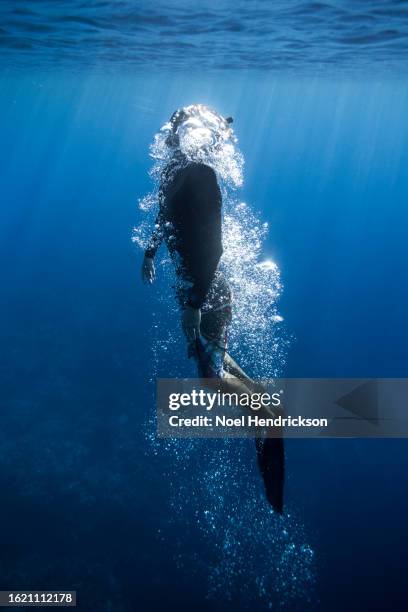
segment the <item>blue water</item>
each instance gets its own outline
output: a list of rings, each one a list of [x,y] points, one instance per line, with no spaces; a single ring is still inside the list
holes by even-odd
[[[301,0],[240,0],[233,3],[229,0],[204,0],[195,3],[188,0],[122,1],[45,0],[2,2],[0,6],[2,63],[9,66],[11,60],[20,67],[43,65],[54,71],[61,62],[68,70],[97,65],[103,71],[140,68],[191,69],[199,62],[201,69],[230,69],[235,71],[269,69],[287,74],[314,73],[332,69],[350,72],[385,72],[406,73],[406,60],[408,45],[408,3],[403,0],[374,1],[364,0],[336,0],[320,2]]]
[[[408,161],[407,2],[302,2],[188,3],[177,1],[170,4],[117,2],[1,2],[0,7],[0,173],[2,290],[0,326],[1,370],[0,483],[0,589],[77,589],[81,610],[126,612],[134,610],[320,610],[327,611],[404,609],[406,600],[407,482],[408,454],[405,440],[290,440],[287,445],[288,477],[286,497],[289,516],[279,520],[265,504],[250,444],[187,443],[175,445],[156,442],[151,423],[154,407],[154,376],[192,372],[181,345],[158,353],[161,341],[179,333],[165,274],[159,265],[157,287],[143,287],[140,280],[141,253],[131,241],[132,229],[144,219],[137,200],[151,190],[149,148],[154,134],[177,107],[200,100],[235,118],[234,126],[245,161],[245,183],[237,194],[270,229],[261,252],[278,264],[284,288],[277,307],[285,322],[277,337],[282,346],[281,371],[286,376],[367,376],[400,377],[407,376],[407,283]],[[245,344],[237,349],[250,361]]]

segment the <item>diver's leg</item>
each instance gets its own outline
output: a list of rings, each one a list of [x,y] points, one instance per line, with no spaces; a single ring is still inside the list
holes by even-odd
[[[285,481],[285,463],[284,444],[283,437],[276,437],[276,429],[273,433],[275,437],[264,437],[255,439],[256,454],[258,466],[264,484],[266,497],[273,508],[278,514],[283,514],[284,483]],[[262,384],[251,379],[246,373],[229,354],[225,351],[224,364],[225,375],[223,380],[233,388],[240,388],[238,382],[242,383],[251,393],[258,392],[262,393],[266,392],[266,388]],[[263,407],[263,411],[267,411],[267,416],[270,416],[270,406]]]
[[[224,367],[226,371],[243,381],[250,381],[250,378],[231,356],[228,352],[225,352],[224,361]]]
[[[201,326],[201,334],[206,340],[212,343],[222,351],[223,355],[223,369],[234,377],[248,384],[252,385],[253,381],[237,363],[226,350],[227,342],[227,332],[231,317],[229,308],[225,311],[221,310],[215,311],[210,311],[202,315]]]
[[[200,358],[198,350],[196,354],[199,376],[203,380],[203,384],[214,390],[226,393],[247,394],[267,392],[265,388],[261,383],[254,382],[226,351],[226,332],[229,321],[222,320],[222,313],[209,313],[202,317],[201,331],[206,340],[214,343],[215,354],[208,354],[209,361],[204,363],[206,356],[204,351]],[[284,446],[283,437],[263,437],[255,439],[257,462],[264,483],[266,498],[276,512],[282,515],[283,511],[283,498],[285,465]],[[262,406],[260,416],[272,417],[276,415],[269,406]],[[218,351],[218,356],[221,356],[221,368],[217,359],[212,363],[212,358]],[[206,372],[211,375],[207,379]],[[220,371],[219,377],[215,374]],[[276,430],[272,433],[276,436]]]
[[[207,386],[211,386],[211,388],[216,388],[226,393],[246,394],[251,395],[253,392],[248,384],[243,380],[235,376],[229,372],[225,371],[223,377],[203,378],[202,379]]]
[[[236,393],[241,394],[264,393],[268,391],[263,384],[251,379],[226,350],[227,346],[227,333],[230,320],[230,309],[221,309],[214,311],[208,311],[202,315],[200,330],[205,346],[201,339],[197,339],[196,355],[199,378],[206,380],[206,385],[212,388],[222,389],[227,393]],[[275,415],[267,405],[261,409],[268,416]]]
[[[263,393],[268,391],[264,384],[254,380],[245,372],[231,356],[228,352],[225,352],[224,361],[224,367],[225,371],[242,381],[248,386],[252,393]]]
[[[267,437],[268,433],[266,430],[263,437],[255,438],[256,454],[258,466],[264,485],[266,497],[276,513],[283,514],[283,499],[285,472],[285,466],[284,443],[282,434],[278,438],[279,432],[274,428],[269,433],[272,437]],[[235,393],[238,395],[245,394],[251,395],[253,391],[246,383],[228,372],[221,378],[208,378],[202,379],[202,385],[214,391],[219,391],[230,394]],[[258,412],[259,416],[265,418],[277,416],[272,411],[270,405],[263,405]]]

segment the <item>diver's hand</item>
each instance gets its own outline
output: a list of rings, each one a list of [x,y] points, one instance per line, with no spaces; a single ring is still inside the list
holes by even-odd
[[[201,315],[201,310],[190,306],[186,305],[182,315],[182,328],[185,335],[189,343],[194,342],[199,335],[200,331]]]
[[[142,268],[141,272],[142,276],[142,281],[146,284],[152,284],[155,279],[155,269],[154,262],[153,258],[145,256],[142,264]]]

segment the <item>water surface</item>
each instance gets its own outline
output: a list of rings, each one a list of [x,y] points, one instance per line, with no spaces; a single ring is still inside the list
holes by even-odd
[[[336,70],[350,72],[406,73],[408,42],[408,3],[404,0],[372,2],[365,0],[338,0],[315,2],[303,0],[240,0],[233,3],[229,0],[204,0],[198,3],[187,0],[159,0],[155,2],[110,1],[98,0],[90,2],[79,0],[53,2],[45,0],[31,1],[18,0],[0,3],[0,43],[3,65],[58,67],[78,70],[86,66],[107,70],[142,68],[180,70],[226,69],[231,70],[271,70],[288,74],[313,74]]]

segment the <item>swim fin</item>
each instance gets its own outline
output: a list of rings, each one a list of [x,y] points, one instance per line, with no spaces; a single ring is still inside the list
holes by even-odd
[[[257,455],[258,466],[263,479],[267,500],[278,514],[283,514],[284,473],[285,469],[284,444],[283,438],[256,438],[255,442]]]

